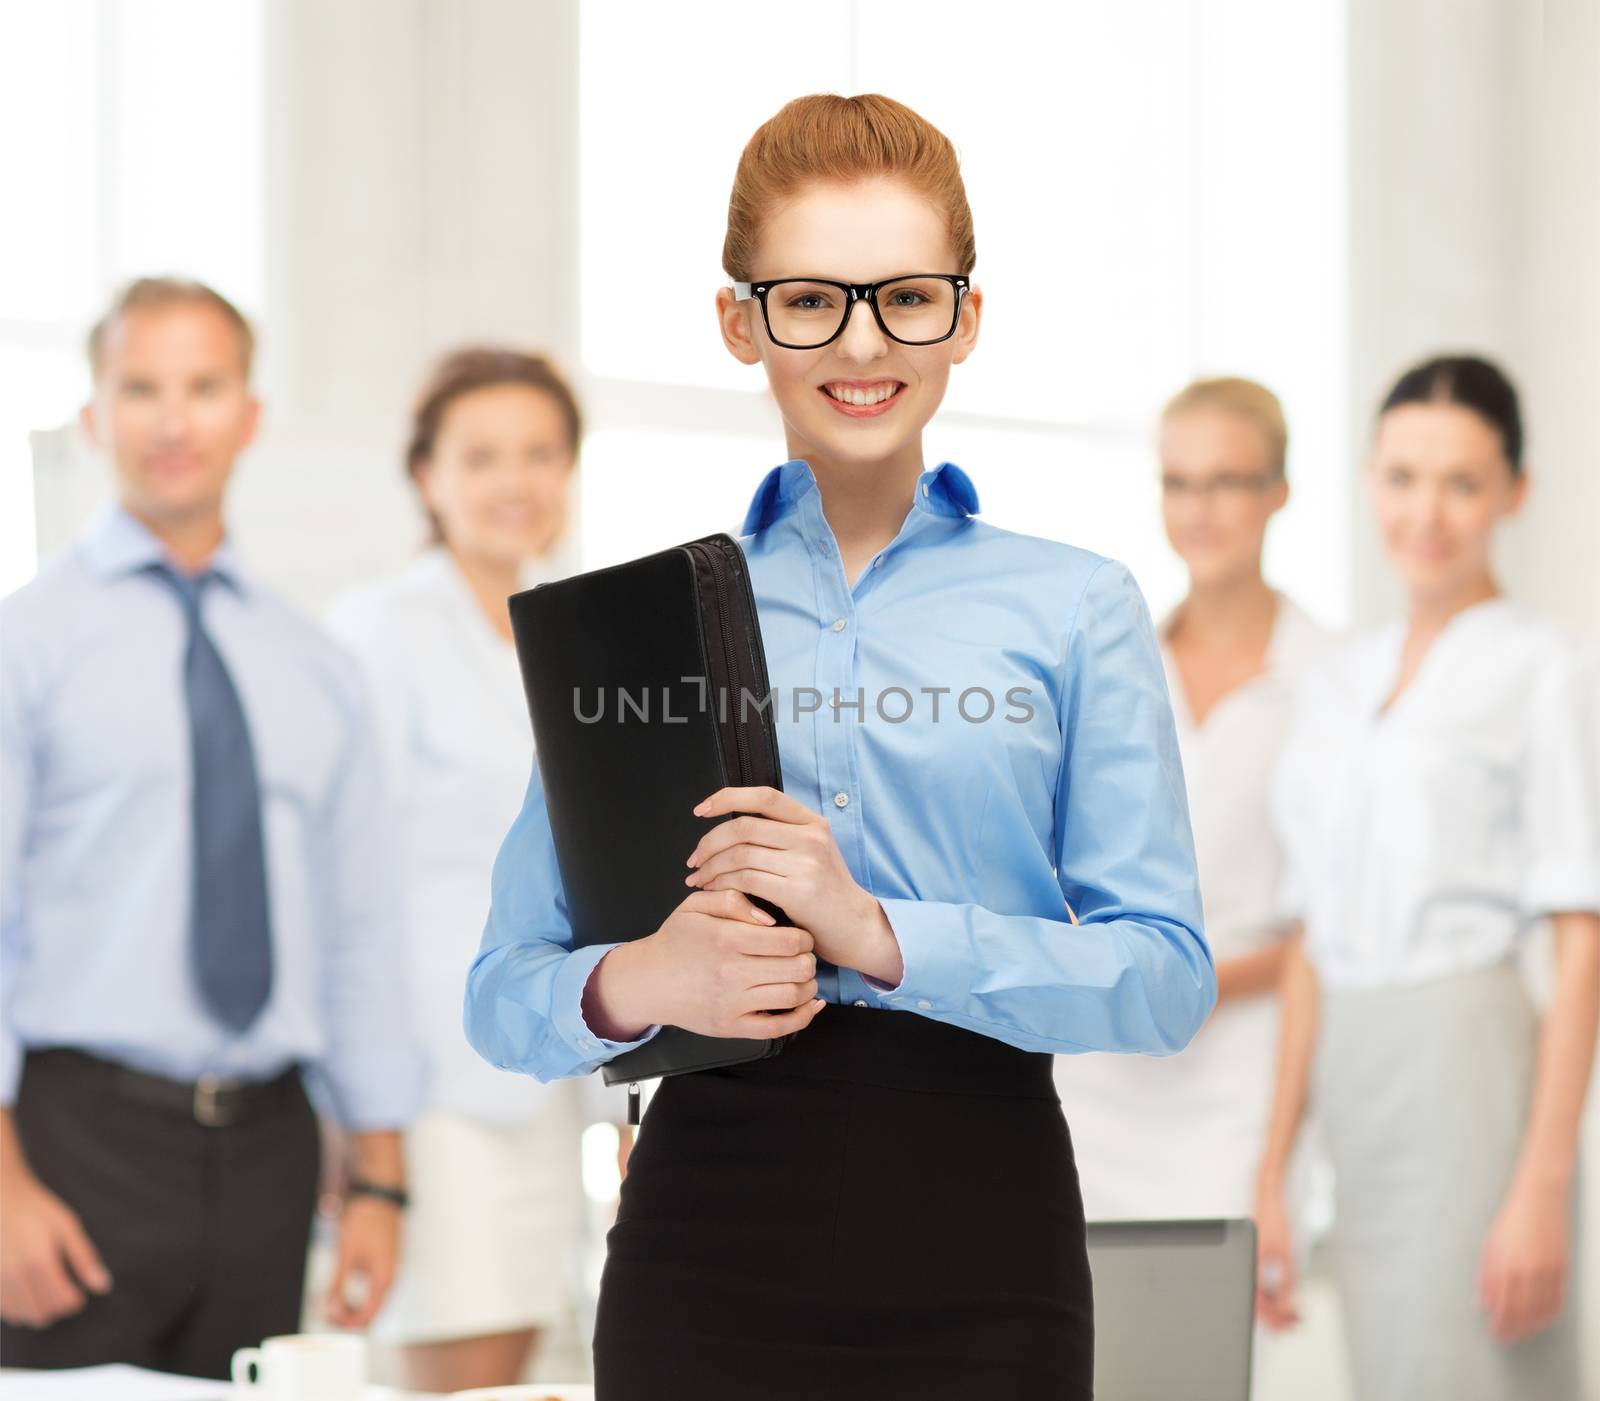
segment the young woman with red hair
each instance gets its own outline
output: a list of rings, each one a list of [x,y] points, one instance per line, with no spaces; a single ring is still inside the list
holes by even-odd
[[[1093,1302],[1072,1146],[1052,1080],[1052,1053],[1102,1049],[1169,1053],[1185,1045],[1215,1001],[1174,725],[1150,615],[1127,569],[1111,559],[981,522],[974,483],[955,463],[924,466],[922,436],[955,367],[976,349],[981,314],[972,221],[951,142],[916,113],[884,97],[811,96],[788,104],[748,142],[734,182],[717,315],[728,352],[763,371],[784,420],[788,458],[759,484],[741,530],[773,684],[784,788],[722,788],[695,809],[714,821],[686,860],[686,898],[656,932],[630,941],[573,950],[538,774],[497,862],[492,913],[467,988],[468,1037],[491,1062],[547,1079],[584,1073],[670,1024],[720,1036],[796,1036],[778,1055],[740,1066],[666,1078],[650,1104],[609,1238],[594,1340],[597,1393],[606,1401],[675,1398],[1089,1397],[1092,1388]],[[773,927],[753,897],[775,902],[798,927]]]

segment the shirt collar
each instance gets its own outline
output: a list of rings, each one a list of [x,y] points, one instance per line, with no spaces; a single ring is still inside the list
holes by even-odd
[[[157,564],[165,564],[178,569],[160,539],[118,501],[102,503],[80,540],[80,553],[97,579],[108,582]],[[226,534],[206,566],[238,593],[246,593],[248,589],[230,538]]]
[[[753,495],[740,534],[747,536],[757,533],[785,515],[806,495],[818,486],[813,471],[805,459],[793,459],[769,470]],[[944,462],[920,474],[914,491],[913,508],[930,515],[952,518],[962,518],[979,513],[980,508],[976,490],[969,476],[953,462]]]

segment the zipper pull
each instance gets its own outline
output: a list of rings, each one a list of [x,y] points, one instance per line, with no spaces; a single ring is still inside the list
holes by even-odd
[[[641,1094],[638,1082],[633,1082],[627,1086],[628,1104],[627,1125],[632,1126],[638,1126],[640,1122]]]

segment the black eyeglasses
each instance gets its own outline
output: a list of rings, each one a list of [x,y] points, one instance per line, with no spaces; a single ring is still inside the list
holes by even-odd
[[[891,339],[906,345],[932,345],[947,339],[955,332],[963,298],[970,286],[967,276],[944,274],[911,274],[864,284],[813,278],[789,278],[763,282],[733,282],[735,300],[758,299],[767,331],[774,344],[784,348],[813,349],[828,345],[842,333],[857,300],[867,301],[882,332]]]

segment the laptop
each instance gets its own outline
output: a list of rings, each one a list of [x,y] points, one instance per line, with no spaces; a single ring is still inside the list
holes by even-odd
[[[1090,1222],[1087,1228],[1095,1313],[1095,1398],[1106,1401],[1249,1401],[1256,1275],[1256,1232],[1248,1218],[1168,1221]]]

